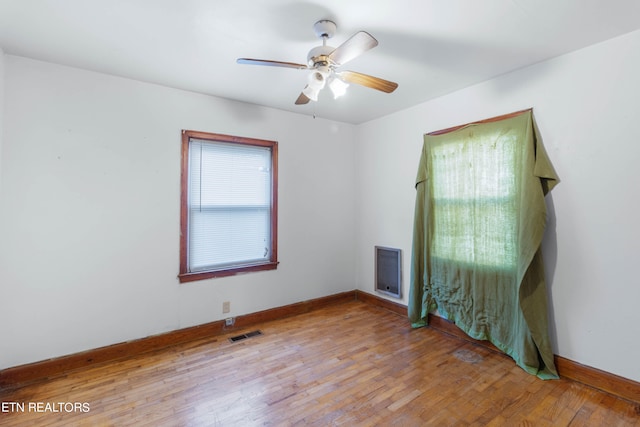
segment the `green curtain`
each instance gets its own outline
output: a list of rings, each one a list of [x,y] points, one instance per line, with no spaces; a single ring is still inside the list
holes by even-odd
[[[449,132],[425,135],[416,182],[416,199],[408,314],[413,327],[426,326],[429,313],[436,310],[475,339],[488,340],[513,358],[522,369],[543,379],[558,378],[548,334],[547,302],[541,246],[546,220],[545,196],[559,181],[542,144],[530,110],[502,119],[471,124]]]

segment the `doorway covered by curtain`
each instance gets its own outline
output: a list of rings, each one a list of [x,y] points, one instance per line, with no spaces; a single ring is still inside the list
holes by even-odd
[[[546,220],[545,196],[559,180],[546,153],[534,122],[532,109],[425,135],[416,182],[416,199],[408,314],[413,327],[427,325],[429,313],[435,311],[454,323],[472,338],[489,341],[508,354],[525,370],[544,379],[558,378],[548,334],[547,299],[541,246]]]

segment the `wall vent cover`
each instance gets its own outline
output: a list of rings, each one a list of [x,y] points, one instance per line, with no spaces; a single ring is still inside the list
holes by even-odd
[[[401,250],[393,248],[379,246],[375,246],[375,290],[382,293],[392,296],[396,298],[401,298],[402,277],[401,270]]]

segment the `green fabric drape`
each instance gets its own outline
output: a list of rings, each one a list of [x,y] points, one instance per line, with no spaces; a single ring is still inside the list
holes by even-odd
[[[548,334],[547,302],[541,246],[546,220],[545,196],[559,181],[542,144],[532,113],[529,109],[521,114],[497,121],[472,124],[447,133],[425,136],[416,182],[416,199],[408,314],[413,327],[426,326],[429,313],[436,310],[475,339],[488,340],[513,358],[522,369],[543,379],[558,378]]]

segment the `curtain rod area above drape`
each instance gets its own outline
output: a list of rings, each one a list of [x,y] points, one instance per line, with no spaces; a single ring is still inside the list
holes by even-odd
[[[515,117],[527,112],[531,111],[532,112],[534,108],[530,108],[522,110],[502,115],[460,125],[435,131],[430,132],[425,134],[431,136],[441,135],[455,131],[463,128],[469,126],[494,122],[503,120]]]

